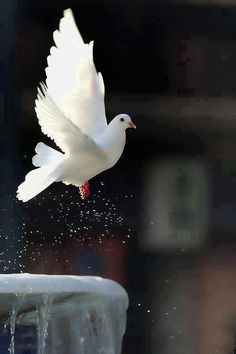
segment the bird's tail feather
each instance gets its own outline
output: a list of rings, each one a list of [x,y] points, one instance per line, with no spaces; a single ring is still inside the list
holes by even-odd
[[[36,145],[35,149],[36,155],[33,156],[32,161],[32,162],[35,167],[41,167],[49,164],[53,162],[57,162],[59,160],[63,159],[65,155],[62,153],[52,148],[41,142],[40,142]]]
[[[57,180],[58,176],[56,172],[55,165],[54,163],[53,165],[49,165],[38,168],[31,171],[26,175],[25,180],[22,184],[19,185],[17,192],[17,198],[22,201],[25,202],[33,198],[48,187],[50,185]]]

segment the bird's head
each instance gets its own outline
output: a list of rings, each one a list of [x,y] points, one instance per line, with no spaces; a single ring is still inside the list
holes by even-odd
[[[136,129],[136,127],[134,123],[132,121],[129,115],[125,114],[119,114],[113,119],[111,123],[117,127],[118,127],[122,130],[126,130],[128,128],[132,128]]]

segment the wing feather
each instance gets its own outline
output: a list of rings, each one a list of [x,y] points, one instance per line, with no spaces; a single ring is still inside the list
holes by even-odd
[[[107,158],[105,151],[97,145],[95,141],[85,133],[76,125],[72,121],[67,118],[53,100],[47,90],[47,86],[41,83],[41,88],[38,88],[38,93],[37,98],[35,102],[35,109],[39,122],[42,132],[54,141],[60,147],[62,151],[68,154],[84,151],[92,154],[103,160]]]
[[[64,10],[64,15],[59,24],[59,30],[54,31],[53,36],[55,45],[50,50],[50,54],[47,59],[48,65],[46,69],[46,82],[49,94],[60,109],[73,123],[92,137],[94,137],[101,133],[107,126],[104,101],[105,89],[103,79],[101,73],[97,73],[93,60],[93,42],[86,44],[83,40],[76,25],[71,9]]]

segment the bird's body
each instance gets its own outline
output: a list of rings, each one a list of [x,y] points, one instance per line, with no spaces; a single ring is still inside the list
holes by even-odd
[[[71,184],[79,187],[97,175],[106,170],[114,166],[119,159],[123,152],[125,144],[126,136],[124,132],[114,131],[110,125],[95,141],[104,151],[104,154],[106,154],[106,159],[99,162],[98,157],[91,152],[75,153],[67,156],[67,154],[57,167],[60,172],[60,177],[57,181],[65,182],[63,183],[67,184]]]
[[[37,154],[32,158],[33,166],[38,167],[27,174],[25,180],[18,188],[17,195],[18,199],[26,202],[38,194],[54,182],[61,182],[79,187],[83,198],[89,195],[89,180],[100,173],[114,166],[122,154],[126,139],[126,128],[135,127],[130,118],[127,114],[119,114],[107,125],[105,112],[104,97],[105,90],[102,75],[96,71],[93,61],[92,49],[93,43],[85,44],[76,26],[72,12],[69,8],[64,13],[64,17],[60,20],[59,31],[54,31],[54,39],[56,46],[52,46],[48,60],[48,66],[46,70],[47,77],[46,81],[47,85],[41,84],[35,104],[35,110],[43,133],[52,138],[62,151],[62,153],[42,143],[38,143],[35,150]]]

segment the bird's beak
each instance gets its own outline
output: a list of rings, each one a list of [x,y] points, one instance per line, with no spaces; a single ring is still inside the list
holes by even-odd
[[[132,122],[131,122],[127,125],[129,125],[129,129],[130,128],[136,129],[136,125]]]

